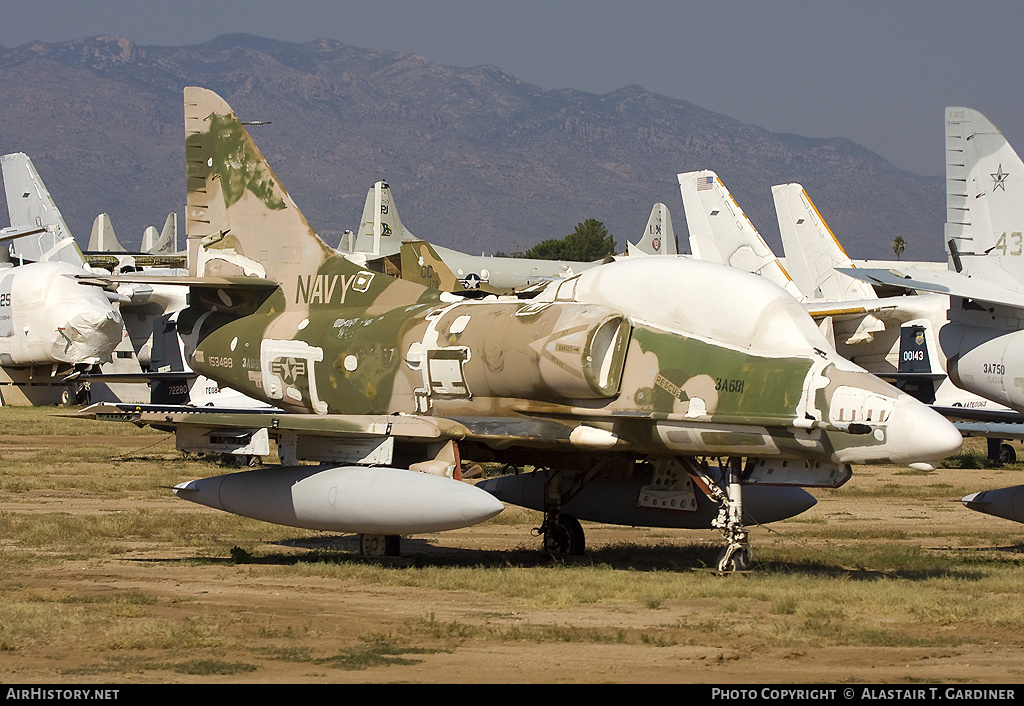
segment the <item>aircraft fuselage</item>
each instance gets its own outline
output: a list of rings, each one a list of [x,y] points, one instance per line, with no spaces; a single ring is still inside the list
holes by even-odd
[[[108,358],[122,337],[123,323],[119,313],[99,288],[80,284],[74,277],[84,271],[80,268],[63,262],[40,262],[0,270],[0,365],[16,367],[61,364],[98,363]]]
[[[535,300],[501,299],[443,301],[437,294],[331,258],[314,274],[299,278],[292,293],[302,308],[291,314],[285,288],[277,290],[255,313],[230,321],[214,315],[197,323],[199,341],[192,355],[194,369],[244,393],[289,411],[322,414],[419,414],[455,419],[520,419],[527,437],[537,422],[547,424],[552,441],[537,439],[537,448],[646,454],[747,456],[774,459],[814,459],[839,466],[875,460],[922,461],[948,454],[960,437],[939,415],[833,353],[799,304],[778,287],[728,268],[685,259],[611,263],[586,273]],[[728,295],[697,305],[690,297],[715,286]],[[488,445],[499,451],[509,435],[505,427]]]

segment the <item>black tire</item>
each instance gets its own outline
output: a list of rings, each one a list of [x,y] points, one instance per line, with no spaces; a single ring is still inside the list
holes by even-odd
[[[1001,443],[999,450],[999,463],[1006,465],[1016,463],[1016,456],[1015,449],[1009,443]]]
[[[400,552],[400,536],[396,535],[386,535],[362,534],[360,537],[360,553],[364,556],[371,557],[398,556]]]
[[[738,547],[730,553],[730,548],[725,549],[719,556],[718,565],[719,572],[728,572],[745,571],[749,570],[752,563],[752,555],[749,547]]]
[[[582,556],[585,551],[585,534],[579,521],[570,515],[560,514],[556,523],[545,532],[545,550],[554,555],[575,556]]]

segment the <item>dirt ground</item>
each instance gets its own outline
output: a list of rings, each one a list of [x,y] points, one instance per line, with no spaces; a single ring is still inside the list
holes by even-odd
[[[708,683],[712,684],[957,682],[974,685],[1024,682],[1024,634],[1019,630],[997,630],[953,647],[854,646],[787,647],[731,632],[698,627],[736,618],[729,605],[707,598],[670,598],[652,608],[635,599],[556,606],[506,599],[495,593],[389,585],[378,582],[305,576],[198,555],[196,549],[154,541],[133,543],[125,550],[98,558],[34,562],[0,577],[0,590],[71,595],[85,602],[108,595],[141,594],[150,597],[145,614],[173,625],[222,620],[217,645],[201,654],[221,665],[247,664],[245,671],[196,675],[161,666],[167,652],[149,648],[105,652],[80,648],[76,642],[43,640],[0,652],[0,684],[77,683],[425,683]],[[1018,553],[1024,527],[966,510],[950,496],[919,502],[890,495],[831,498],[823,492],[813,513],[823,528],[840,516],[846,528],[892,526],[896,542],[913,542],[928,551],[956,553],[970,547],[970,532],[991,533],[994,522],[1011,539],[1002,546],[980,545],[991,551]],[[271,651],[285,644],[311,655],[337,655],[340,646],[365,643],[367,635],[400,635],[429,621],[444,626],[487,626],[511,631],[514,627],[560,626],[625,637],[624,641],[498,639],[479,633],[433,641],[446,649],[412,654],[355,670],[338,669],[323,660],[275,659]],[[526,524],[492,524],[403,540],[403,556],[391,562],[397,571],[418,571],[420,565],[500,565],[504,555],[516,566],[540,544]],[[167,496],[154,500],[57,491],[0,492],[0,513],[55,512],[89,514],[112,512],[134,501],[152,509],[191,513],[216,512]],[[1020,483],[1016,469],[942,470],[926,476],[896,475],[900,469],[859,468],[851,482],[867,490],[893,484],[945,484],[979,490]],[[718,532],[615,527],[586,523],[589,552],[625,543],[647,548],[647,557],[699,542],[718,546]],[[328,541],[342,547],[355,547],[354,537],[319,538],[286,529],[255,551],[284,557]],[[779,542],[821,547],[825,541],[807,537],[808,524],[790,521],[752,531],[753,550]],[[71,443],[57,437],[0,437],[0,458],[15,451]],[[653,645],[641,636],[659,634],[673,625],[670,644]],[[628,562],[609,553],[610,570],[630,570]],[[714,576],[720,582],[750,581],[749,575]],[[926,533],[909,539],[897,531]],[[12,544],[0,536],[0,552]],[[799,528],[800,540],[787,538]],[[421,635],[410,643],[429,642]],[[551,570],[538,561],[537,571]]]

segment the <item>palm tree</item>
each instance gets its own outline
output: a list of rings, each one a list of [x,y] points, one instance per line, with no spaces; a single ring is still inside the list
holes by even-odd
[[[905,248],[906,244],[904,240],[901,236],[897,236],[893,241],[892,245],[893,251],[897,258],[899,260]]]

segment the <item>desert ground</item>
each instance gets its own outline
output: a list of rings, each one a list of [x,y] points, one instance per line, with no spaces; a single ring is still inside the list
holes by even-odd
[[[722,576],[710,569],[722,542],[718,532],[621,527],[584,523],[589,547],[584,557],[555,561],[540,554],[539,515],[513,507],[478,527],[403,539],[402,557],[372,561],[358,556],[356,538],[281,527],[240,518],[177,499],[168,488],[176,482],[225,472],[209,460],[181,458],[169,434],[124,425],[53,418],[42,411],[0,410],[0,684],[401,683],[1003,684],[1024,682],[1024,608],[1021,599],[1024,526],[966,510],[957,500],[969,492],[1021,483],[1020,466],[986,467],[974,457],[928,473],[890,466],[860,466],[843,489],[814,491],[819,504],[797,518],[752,530],[753,571]]]

